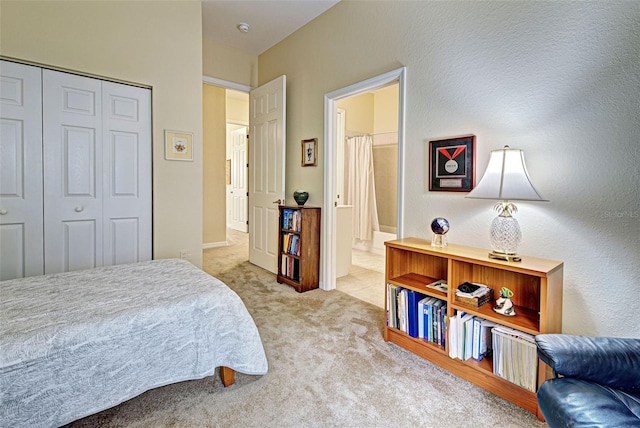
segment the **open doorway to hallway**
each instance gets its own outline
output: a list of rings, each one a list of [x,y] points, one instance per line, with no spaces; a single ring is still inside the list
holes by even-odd
[[[227,228],[233,228],[246,233],[248,213],[247,198],[248,169],[247,164],[247,131],[249,123],[249,97],[248,92],[226,88],[214,82],[203,82],[203,248],[213,248],[228,245]]]

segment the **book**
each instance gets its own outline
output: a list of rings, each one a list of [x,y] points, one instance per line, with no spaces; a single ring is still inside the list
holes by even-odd
[[[463,350],[461,359],[466,360],[472,358],[472,353],[473,331],[473,321],[475,318],[473,315],[468,317],[464,317],[462,321],[464,326],[462,326],[464,339],[463,340]]]
[[[406,300],[407,290],[401,287],[398,291],[397,309],[398,315],[398,328],[402,331],[406,333],[407,331],[407,319],[406,304]]]
[[[425,297],[419,301],[418,304],[418,338],[424,339],[425,337],[425,322],[424,313],[425,303],[432,297]]]
[[[465,361],[465,346],[467,342],[465,334],[465,326],[467,322],[473,318],[473,315],[468,313],[462,312],[458,312],[458,316],[457,321],[458,321],[457,332],[457,358]]]
[[[440,339],[439,326],[442,307],[445,305],[445,301],[440,299],[436,299],[436,301],[432,304],[431,311],[432,319],[432,323],[431,327],[432,331],[431,341],[435,343],[440,344]]]
[[[485,285],[476,283],[464,282],[457,287],[456,294],[457,296],[468,297],[477,297],[485,294],[490,289]]]
[[[449,320],[449,332],[448,330],[449,338],[449,354],[450,358],[458,358],[458,351],[457,347],[458,341],[458,314],[452,316]]]
[[[492,350],[492,328],[497,327],[495,326],[499,325],[492,321],[482,319],[481,322],[480,329],[478,358],[479,360],[491,354]]]
[[[423,322],[423,339],[427,341],[429,340],[429,332],[430,320],[429,315],[431,308],[432,303],[436,300],[434,297],[426,297],[423,301],[423,309],[421,315]]]
[[[421,299],[425,297],[425,296],[415,291],[411,290],[407,290],[407,315],[408,323],[407,332],[411,337],[418,338],[418,320],[419,316],[418,309],[418,304]]]
[[[448,292],[448,286],[446,280],[439,280],[432,283],[426,285],[426,287],[438,290],[439,291],[446,293]]]

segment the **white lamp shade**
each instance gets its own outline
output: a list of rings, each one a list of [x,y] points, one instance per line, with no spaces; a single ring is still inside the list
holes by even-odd
[[[472,198],[502,200],[520,200],[543,201],[547,201],[534,187],[529,177],[524,159],[523,151],[518,149],[512,149],[507,146],[503,149],[493,150],[486,170],[481,180],[466,197]]]

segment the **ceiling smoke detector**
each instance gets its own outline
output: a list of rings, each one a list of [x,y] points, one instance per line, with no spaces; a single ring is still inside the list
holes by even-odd
[[[248,33],[250,28],[249,24],[245,23],[241,23],[237,25],[237,29],[241,32],[244,33]]]

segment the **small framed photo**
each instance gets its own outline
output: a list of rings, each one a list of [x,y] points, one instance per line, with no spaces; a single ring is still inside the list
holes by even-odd
[[[165,130],[165,160],[193,161],[193,133],[169,130]]]
[[[469,192],[475,187],[475,134],[461,137],[439,140],[429,141],[429,191],[452,191]]]
[[[309,139],[302,140],[302,160],[301,164],[304,168],[304,166],[317,166],[317,138],[313,138]]]

